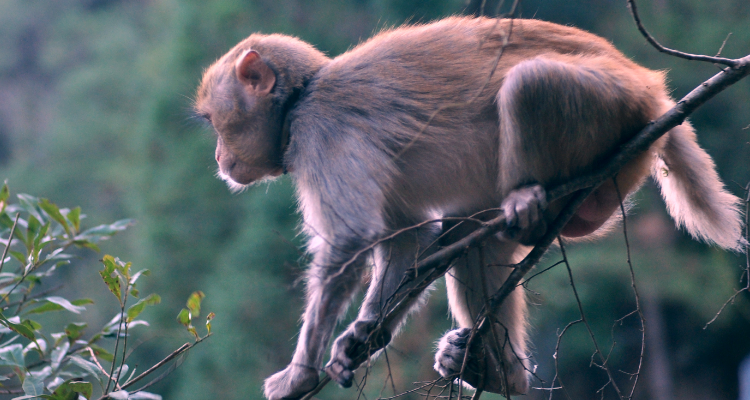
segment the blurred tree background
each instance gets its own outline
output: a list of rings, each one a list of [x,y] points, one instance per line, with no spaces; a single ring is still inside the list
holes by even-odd
[[[194,349],[182,367],[151,390],[169,399],[260,399],[262,380],[289,362],[303,304],[302,272],[305,262],[289,177],[233,195],[214,176],[213,135],[190,119],[191,98],[204,68],[251,32],[295,34],[334,57],[383,29],[409,22],[423,22],[464,11],[464,0],[401,1],[397,0],[63,0],[5,0],[0,3],[0,179],[8,179],[12,191],[47,197],[66,207],[80,206],[88,212],[90,225],[126,218],[137,219],[137,225],[103,246],[103,250],[153,272],[144,291],[161,293],[163,304],[146,312],[159,324],[133,354],[147,366],[190,338],[174,320],[186,297],[198,288],[206,293],[205,307],[215,312],[214,337]],[[744,258],[695,243],[674,228],[651,184],[641,194],[628,228],[636,274],[647,322],[647,349],[637,399],[734,399],[738,397],[738,365],[750,352],[750,297],[746,292],[704,331],[704,326],[739,285]],[[577,287],[599,343],[608,350],[616,342],[610,359],[615,370],[634,372],[640,349],[639,321],[633,316],[615,322],[635,309],[622,232],[596,244],[568,246]],[[638,33],[623,0],[521,0],[519,15],[577,26],[606,37],[628,56],[651,69],[668,69],[675,97],[680,97],[717,71],[716,66],[671,58],[655,51]],[[651,0],[639,4],[646,27],[665,45],[685,51],[714,55],[731,31],[722,55],[735,58],[750,53],[749,1]],[[692,116],[701,143],[715,159],[723,179],[738,196],[750,179],[750,82],[746,79],[718,96]],[[535,278],[531,283],[533,340],[539,380],[533,386],[547,386],[555,372],[553,355],[559,330],[580,317],[563,266]],[[387,353],[397,393],[414,388],[413,382],[436,378],[431,369],[434,342],[451,324],[443,291],[437,289],[428,306],[415,317]],[[601,369],[589,364],[593,348],[584,327],[576,324],[562,339],[557,361],[568,398],[593,398],[607,381]],[[68,272],[63,291],[97,297],[105,290],[94,270]],[[368,380],[367,398],[393,396],[391,384],[385,385],[385,357],[381,357]],[[318,396],[335,399],[354,398],[357,392],[329,386]],[[528,398],[547,398],[548,391],[532,390]],[[553,251],[538,270],[560,259]],[[616,371],[619,381],[629,382],[627,374]],[[610,388],[603,390],[604,398],[615,398]]]

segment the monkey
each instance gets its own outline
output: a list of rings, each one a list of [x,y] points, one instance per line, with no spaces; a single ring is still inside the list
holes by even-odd
[[[355,369],[365,360],[359,355],[369,336],[377,334],[376,346],[366,351],[365,358],[386,346],[409,314],[427,299],[425,294],[412,300],[393,322],[379,326],[394,294],[402,285],[404,273],[417,261],[466,236],[483,220],[502,212],[508,227],[454,263],[445,277],[451,314],[457,326],[439,339],[434,368],[446,379],[459,379],[471,386],[503,394],[526,394],[533,370],[529,356],[526,298],[519,286],[491,316],[491,329],[469,344],[471,328],[486,299],[505,282],[513,266],[526,255],[571,197],[549,201],[544,188],[596,170],[635,134],[674,105],[666,87],[664,73],[643,68],[619,52],[607,40],[579,29],[536,20],[451,17],[441,20],[386,30],[333,59],[298,38],[279,34],[252,34],[211,65],[204,74],[195,99],[195,112],[212,126],[217,138],[215,155],[219,175],[233,191],[289,173],[293,180],[312,258],[306,276],[306,305],[297,344],[290,364],[264,381],[264,395],[270,400],[299,398],[317,386],[321,370],[343,387],[351,386]],[[635,192],[649,174],[656,180],[673,220],[696,238],[738,252],[743,245],[740,200],[725,189],[708,154],[698,146],[693,128],[686,122],[674,128],[587,197],[562,231],[562,237],[578,240],[601,237],[616,220],[622,197]],[[372,266],[370,281],[357,317],[332,343],[330,361],[322,365],[336,325],[363,281],[363,269]]]

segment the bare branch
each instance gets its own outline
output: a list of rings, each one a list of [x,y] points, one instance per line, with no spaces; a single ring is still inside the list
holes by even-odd
[[[645,28],[642,23],[638,14],[637,7],[634,0],[628,0],[628,4],[638,29],[650,44],[659,51],[683,59],[709,62],[721,64],[734,68],[738,67],[738,60],[724,58],[719,56],[714,57],[703,55],[699,55],[687,53],[667,48],[660,44],[656,40]],[[720,54],[721,49],[719,51]]]
[[[740,285],[744,277],[745,281],[745,286],[740,289],[735,290],[735,292],[721,307],[711,320],[707,322],[703,329],[707,329],[709,325],[715,321],[721,314],[728,304],[733,304],[737,296],[743,292],[750,292],[750,245],[746,242],[750,242],[750,182],[745,189],[746,193],[745,204],[745,236],[746,240],[745,249],[746,264],[744,269],[740,278]]]
[[[631,258],[631,254],[627,230],[627,220],[622,195],[615,179],[613,180],[620,205],[621,215],[622,213],[623,235],[625,241],[627,256],[627,263],[629,268],[631,279],[631,287],[632,287],[636,304],[636,311],[640,319],[641,327],[641,346],[638,365],[635,373],[630,375],[634,378],[634,382],[629,395],[627,399],[632,399],[638,382],[643,364],[646,343],[645,318],[641,307],[640,298],[635,279],[635,274]],[[627,317],[628,316],[621,318],[621,320]],[[631,315],[632,313],[627,314]]]
[[[2,255],[0,258],[0,270],[1,272],[4,265],[4,263],[5,259],[9,250],[18,221],[20,214],[16,213],[15,219],[9,235],[7,244],[6,245]]]

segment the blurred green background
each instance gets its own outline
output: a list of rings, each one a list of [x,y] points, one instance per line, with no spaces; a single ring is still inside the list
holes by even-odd
[[[205,67],[252,32],[279,32],[298,36],[334,57],[382,29],[410,22],[428,21],[464,11],[464,0],[213,0],[4,0],[0,2],[0,180],[7,178],[12,191],[46,197],[65,207],[82,206],[90,225],[134,217],[138,224],[104,245],[102,250],[154,272],[141,291],[160,293],[164,303],[146,312],[155,326],[141,332],[143,341],[133,354],[143,367],[158,360],[190,338],[174,319],[190,292],[201,289],[207,295],[203,308],[216,313],[213,338],[195,348],[179,370],[151,389],[169,399],[260,399],[262,380],[289,363],[302,310],[304,258],[292,188],[288,177],[233,196],[215,176],[212,133],[190,120],[191,97]],[[636,395],[638,399],[737,399],[739,362],[750,353],[750,295],[743,293],[704,331],[704,326],[739,285],[744,259],[694,242],[674,229],[653,186],[648,183],[628,224],[633,261],[647,323],[647,351]],[[617,322],[635,308],[622,232],[602,242],[568,247],[578,291],[600,346],[611,351],[611,364],[621,387],[630,388],[640,349],[639,322],[632,316]],[[680,97],[718,71],[714,65],[675,59],[658,53],[638,34],[623,0],[530,0],[520,2],[519,15],[581,27],[605,37],[635,61],[654,69],[668,69],[673,96]],[[714,55],[731,31],[722,55],[735,58],[750,53],[750,1],[652,0],[639,4],[644,22],[663,44],[686,51]],[[750,80],[745,80],[716,97],[691,117],[704,147],[710,152],[730,190],[739,195],[750,180]],[[539,378],[532,386],[551,386],[557,333],[579,316],[564,267],[557,267],[531,281],[533,343]],[[414,382],[435,379],[431,366],[435,340],[451,326],[441,282],[427,307],[415,316],[387,353],[397,393],[414,388]],[[604,372],[589,363],[594,349],[583,325],[573,326],[562,339],[557,359],[565,392],[556,391],[553,398],[616,398],[610,387],[596,393],[607,381]],[[89,269],[67,270],[64,291],[105,298],[93,258]],[[392,384],[385,384],[385,356],[374,365],[363,398],[393,397]],[[328,385],[319,398],[354,399],[358,392]],[[527,398],[547,398],[548,391],[533,389]],[[542,267],[558,261],[559,253],[553,250]],[[115,308],[99,316],[108,319]]]

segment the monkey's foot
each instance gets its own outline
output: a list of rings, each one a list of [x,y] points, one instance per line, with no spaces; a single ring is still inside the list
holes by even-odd
[[[544,219],[544,212],[547,207],[546,193],[544,189],[541,185],[536,184],[515,189],[504,199],[501,205],[505,216],[507,225],[506,230],[501,234],[504,238],[517,241],[523,244],[532,244],[542,236],[546,230],[546,223]]]
[[[524,394],[528,391],[529,383],[529,374],[522,361],[513,355],[512,360],[505,359],[501,366],[497,367],[496,358],[488,347],[483,346],[482,338],[477,334],[472,340],[469,356],[464,367],[464,360],[471,329],[467,328],[460,328],[448,332],[440,340],[435,357],[434,369],[443,377],[447,379],[459,379],[475,388],[480,386],[486,391],[502,394],[506,394],[503,383],[507,379],[510,395]]]
[[[318,385],[319,379],[319,373],[315,368],[290,365],[283,370],[276,373],[265,380],[263,387],[265,397],[269,400],[294,399],[300,398],[305,394],[311,391]]]
[[[329,377],[343,387],[347,388],[352,385],[355,369],[371,355],[383,348],[391,341],[391,334],[384,329],[377,329],[377,321],[371,320],[356,320],[335,341],[331,353],[331,359],[325,367],[325,371]]]

